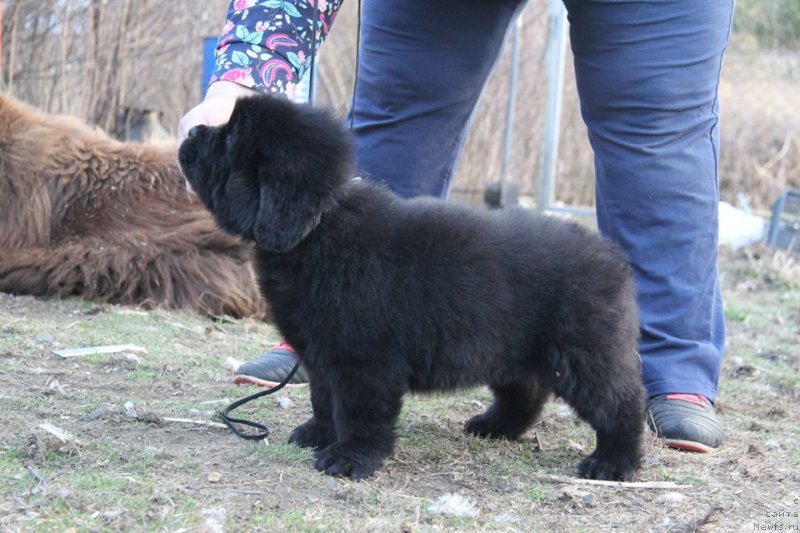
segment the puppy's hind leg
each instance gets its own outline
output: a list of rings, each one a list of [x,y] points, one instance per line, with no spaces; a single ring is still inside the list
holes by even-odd
[[[482,437],[517,439],[538,419],[542,409],[550,393],[549,387],[544,386],[538,376],[533,375],[525,382],[491,386],[494,396],[494,401],[487,411],[470,419],[465,426],[465,432]]]
[[[644,427],[644,392],[634,352],[604,355],[575,348],[566,365],[561,368],[561,376],[556,388],[556,394],[564,399],[582,419],[588,422],[596,432],[596,450],[581,462],[577,472],[581,477],[604,480],[631,481],[639,466],[642,453],[642,438]],[[595,365],[599,361],[603,362],[602,368]]]

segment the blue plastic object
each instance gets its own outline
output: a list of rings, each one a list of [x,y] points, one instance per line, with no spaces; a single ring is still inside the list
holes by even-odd
[[[209,81],[214,71],[215,59],[215,52],[218,39],[217,37],[211,37],[203,39],[203,55],[201,81],[201,98],[204,98],[205,96]]]

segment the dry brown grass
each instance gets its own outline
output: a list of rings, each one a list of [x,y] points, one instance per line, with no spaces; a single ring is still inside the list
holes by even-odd
[[[720,165],[721,187],[724,197],[731,202],[737,192],[745,192],[756,208],[767,208],[788,187],[800,188],[800,53],[755,52],[733,46],[728,56],[720,89],[722,108],[721,122],[723,141]]]
[[[74,114],[109,128],[114,126],[114,114],[125,107],[152,108],[164,112],[166,126],[174,132],[180,116],[200,99],[201,37],[212,36],[222,25],[228,0],[214,0],[199,7],[190,0],[174,0],[167,9],[164,5],[127,0],[51,3],[17,0],[6,3],[4,23],[4,89],[46,111]],[[734,202],[737,193],[744,192],[754,207],[765,210],[786,187],[800,187],[800,51],[764,51],[747,35],[733,35],[721,84],[723,144],[720,165],[722,198]],[[536,196],[538,159],[545,85],[543,52],[548,16],[546,2],[530,2],[523,14],[521,70],[513,146],[507,176],[522,183],[523,192]],[[466,148],[454,185],[455,199],[479,202],[484,184],[499,178],[507,100],[510,51],[506,49],[477,109]],[[593,161],[580,115],[570,57],[567,62],[556,199],[567,204],[592,205],[594,195]],[[319,85],[322,103],[345,112],[352,87],[358,1],[347,1],[327,42],[322,49]],[[95,26],[87,19],[87,5],[101,13]],[[48,28],[46,23],[55,20],[70,21]],[[98,42],[85,40],[88,27]]]

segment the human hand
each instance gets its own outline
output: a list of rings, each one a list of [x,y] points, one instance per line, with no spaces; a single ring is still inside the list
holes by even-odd
[[[204,101],[188,111],[181,119],[179,124],[177,141],[179,146],[185,140],[193,126],[202,125],[214,126],[226,123],[231,116],[236,100],[241,97],[258,94],[256,90],[228,81],[218,81],[209,86]]]
[[[214,126],[227,123],[231,115],[237,99],[244,96],[259,94],[256,90],[227,81],[218,81],[208,87],[204,101],[188,111],[180,120],[176,145],[180,146],[186,138],[190,130],[197,125],[205,125]],[[188,181],[186,181],[186,188],[189,193],[194,193]]]

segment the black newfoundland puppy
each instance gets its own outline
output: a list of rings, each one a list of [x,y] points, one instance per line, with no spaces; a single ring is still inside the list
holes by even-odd
[[[297,350],[309,374],[313,416],[293,431],[290,441],[316,450],[316,468],[329,474],[359,478],[370,476],[393,451],[396,423],[406,391],[442,391],[489,384],[495,396],[490,409],[466,422],[466,431],[477,436],[516,439],[535,422],[551,392],[562,398],[597,431],[596,450],[581,462],[578,473],[587,478],[631,480],[640,462],[644,411],[637,346],[638,321],[629,267],[618,248],[578,225],[517,208],[491,212],[430,199],[404,200],[378,184],[352,179],[352,146],[339,121],[323,111],[267,96],[240,99],[227,126],[194,128],[179,150],[179,161],[189,182],[224,230],[255,243],[257,274],[279,330]]]

